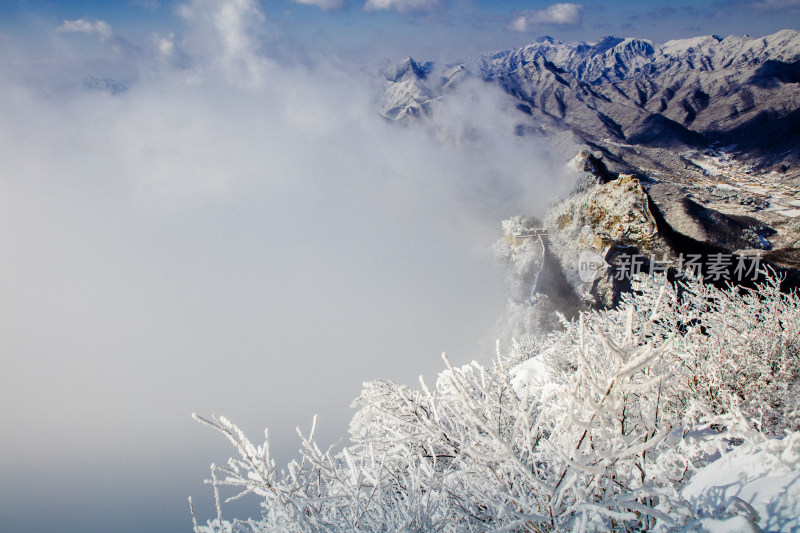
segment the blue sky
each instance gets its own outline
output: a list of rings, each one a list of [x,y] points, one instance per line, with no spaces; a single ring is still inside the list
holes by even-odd
[[[541,35],[549,35],[566,40],[593,40],[605,35],[640,37],[662,42],[670,39],[711,34],[764,35],[783,29],[797,29],[800,21],[800,0],[720,0],[689,2],[629,1],[553,2],[529,0],[261,0],[259,4],[264,13],[269,34],[289,46],[314,50],[334,50],[344,55],[359,55],[374,61],[412,55],[423,59],[458,60],[467,55],[481,51],[519,46]],[[177,16],[178,0],[134,0],[111,2],[97,0],[57,1],[7,0],[0,5],[0,27],[7,36],[36,39],[48,28],[52,29],[65,20],[83,19],[107,21],[122,35],[136,41],[153,32],[181,31],[181,22]]]

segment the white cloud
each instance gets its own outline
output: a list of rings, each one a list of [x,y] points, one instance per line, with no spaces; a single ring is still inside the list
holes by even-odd
[[[521,15],[517,17],[509,24],[508,28],[512,30],[522,32],[527,30],[528,26],[525,15]]]
[[[344,8],[346,4],[345,0],[291,0],[294,2],[299,4],[310,5],[316,6],[325,11],[339,10]]]
[[[141,49],[116,33],[111,25],[104,21],[100,20],[90,20],[82,18],[74,20],[66,20],[55,30],[65,33],[78,33],[87,35],[93,37],[107,46],[116,52],[134,57],[140,54]]]
[[[70,21],[66,19],[56,30],[69,33],[81,33],[99,38],[101,40],[106,40],[114,37],[114,33],[113,29],[107,22],[100,20],[95,20],[91,21],[84,18]]]
[[[543,9],[526,11],[518,14],[509,25],[508,28],[515,31],[526,31],[531,27],[546,25],[577,26],[581,24],[584,8],[581,4],[567,3],[557,3],[549,6]]]
[[[171,33],[166,36],[154,35],[153,42],[158,55],[166,64],[173,68],[183,70],[188,70],[193,64],[192,58],[175,42],[175,35]]]
[[[371,11],[388,10],[393,9],[401,13],[418,12],[430,12],[444,7],[444,0],[367,0],[363,7],[364,11]]]
[[[189,24],[189,34],[188,39],[200,55],[216,60],[217,64],[212,66],[221,68],[231,81],[236,80],[243,85],[257,85],[263,82],[269,62],[258,52],[264,39],[263,26],[266,18],[256,0],[190,0],[178,6],[178,14]]]
[[[780,12],[788,12],[790,13],[800,11],[800,0],[761,0],[756,2],[751,3],[750,7],[759,11]]]

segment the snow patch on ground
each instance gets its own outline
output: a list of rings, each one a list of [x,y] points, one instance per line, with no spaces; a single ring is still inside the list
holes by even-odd
[[[511,385],[518,394],[523,395],[525,394],[526,389],[532,389],[543,385],[551,380],[544,359],[544,354],[539,354],[518,365],[511,369]]]
[[[691,521],[687,526],[680,530],[683,533],[761,533],[762,530],[749,519],[742,516],[735,516],[727,519],[719,519],[707,518]]]
[[[765,439],[755,442],[748,442],[723,455],[717,460],[696,472],[681,493],[691,503],[696,513],[713,515],[691,523],[692,531],[760,531],[751,524],[756,523],[762,530],[770,532],[800,531],[800,432],[794,432],[782,439]]]

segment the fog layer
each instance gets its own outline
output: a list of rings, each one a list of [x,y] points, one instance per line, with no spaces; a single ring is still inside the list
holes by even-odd
[[[440,371],[442,350],[458,363],[491,356],[490,331],[505,302],[486,249],[499,235],[501,217],[542,208],[561,176],[537,142],[514,136],[516,119],[502,96],[480,86],[465,87],[462,96],[441,107],[434,130],[390,124],[376,114],[378,70],[320,56],[287,65],[265,28],[269,26],[255,2],[193,0],[179,8],[185,25],[135,44],[101,21],[70,21],[42,33],[36,46],[8,41],[0,60],[0,239],[4,252],[0,268],[0,333],[3,347],[0,398],[6,407],[5,430],[0,433],[0,514],[8,528],[29,531],[173,531],[190,526],[185,496],[199,499],[201,520],[212,512],[202,480],[211,461],[222,462],[230,451],[220,437],[190,421],[190,412],[225,414],[255,436],[269,425],[278,459],[287,460],[298,446],[294,426],[307,427],[319,412],[322,441],[344,435],[350,404],[364,380],[383,378],[406,382]]]

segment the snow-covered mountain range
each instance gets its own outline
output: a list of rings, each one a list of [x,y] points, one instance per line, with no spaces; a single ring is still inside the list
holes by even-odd
[[[675,170],[682,166],[677,159],[664,156],[660,149],[698,148],[712,144],[731,147],[762,168],[780,166],[784,171],[797,163],[796,147],[800,128],[800,32],[787,29],[762,38],[706,36],[657,44],[643,39],[607,37],[595,43],[568,43],[545,37],[522,48],[491,53],[450,65],[418,62],[410,58],[388,65],[383,71],[387,87],[379,110],[387,119],[406,120],[430,114],[439,102],[465,79],[480,79],[499,86],[516,100],[519,110],[529,115],[539,132],[570,130],[581,141],[615,159],[620,159],[625,167]],[[641,149],[620,149],[620,144]]]
[[[608,37],[596,43],[567,43],[546,37],[522,48],[486,54],[455,65],[416,62],[412,57],[387,65],[382,72],[386,84],[380,111],[384,117],[404,123],[433,116],[461,96],[459,87],[487,84],[503,90],[517,110],[518,134],[569,138],[601,165],[593,172],[600,183],[624,175],[634,175],[639,182],[633,196],[645,194],[657,223],[657,235],[673,244],[657,246],[611,239],[615,246],[634,246],[649,253],[754,253],[791,272],[797,280],[800,267],[800,124],[800,32],[784,30],[764,38],[707,36],[656,44],[646,40]],[[603,243],[610,228],[595,224],[594,232]],[[551,242],[565,228],[551,225]],[[577,232],[565,240],[573,249]],[[580,205],[576,212],[592,210]]]

